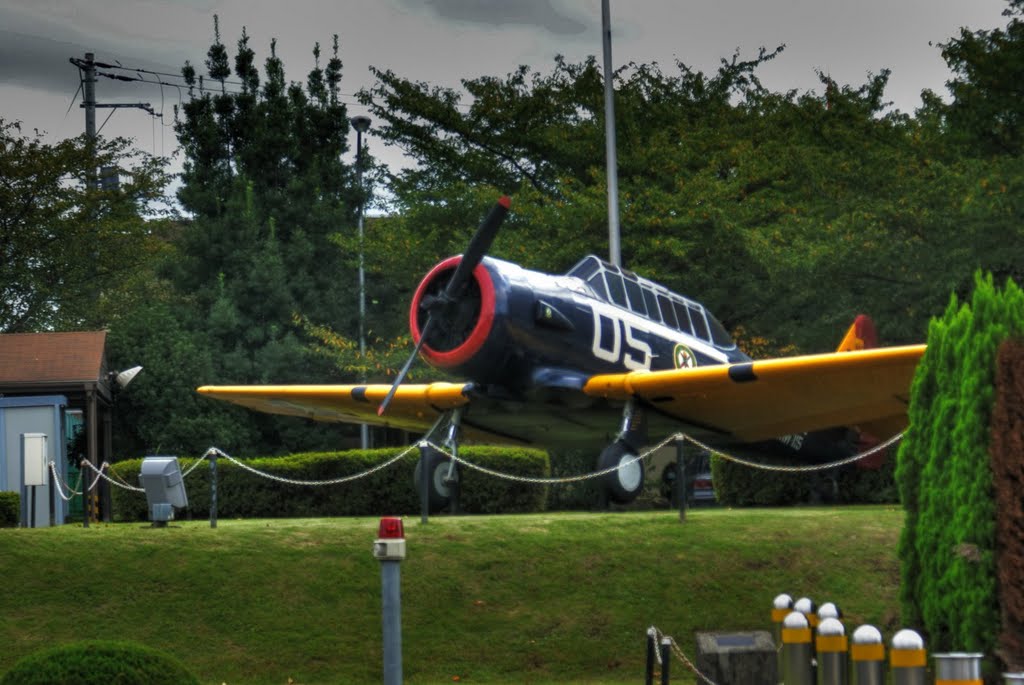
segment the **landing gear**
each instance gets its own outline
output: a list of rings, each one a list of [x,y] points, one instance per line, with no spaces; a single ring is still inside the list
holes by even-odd
[[[422,521],[426,522],[427,514],[439,511],[450,505],[451,513],[457,514],[459,502],[459,486],[460,474],[457,462],[435,448],[428,445],[420,445],[420,457],[414,471],[414,481],[421,500]],[[455,409],[452,413],[447,435],[444,442],[453,455],[458,455],[458,437],[461,415],[461,409]]]
[[[627,504],[635,500],[643,489],[644,481],[643,461],[636,458],[637,453],[624,443],[618,440],[604,449],[599,457],[597,466],[598,470],[602,470],[618,466],[616,470],[609,472],[603,479],[603,484],[609,499],[620,504]]]
[[[453,487],[457,487],[459,476],[458,464],[454,464],[454,469],[452,473],[453,461],[441,452],[430,446],[421,446],[420,451],[420,458],[415,466],[414,481],[418,492],[422,498],[424,490],[423,475],[425,470],[427,475],[426,492],[428,510],[432,513],[442,510],[450,503]]]
[[[602,451],[598,459],[597,470],[603,470],[618,467],[606,475],[602,481],[606,498],[619,504],[627,504],[635,500],[642,491],[644,484],[644,460],[636,458],[642,447],[647,441],[647,431],[646,418],[643,411],[636,408],[635,400],[629,399],[624,409],[622,425],[619,435],[616,440]]]

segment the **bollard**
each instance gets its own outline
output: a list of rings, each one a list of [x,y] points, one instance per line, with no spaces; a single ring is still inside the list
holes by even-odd
[[[894,635],[891,642],[890,659],[890,668],[893,685],[926,685],[926,674],[927,658],[923,640],[917,632],[905,628]]]
[[[802,613],[807,619],[809,626],[812,630],[816,628],[818,623],[817,608],[814,602],[809,597],[801,597],[793,604],[793,609]]]
[[[217,494],[217,451],[210,450],[210,458],[211,498],[210,511],[210,528],[217,528],[217,509],[218,505]]]
[[[406,555],[403,524],[401,518],[385,517],[380,520],[378,536],[373,548],[374,557],[381,562],[382,600],[383,666],[383,685],[401,685],[402,679],[400,564]]]
[[[848,642],[843,624],[836,617],[826,617],[821,620],[817,630],[816,645],[818,668],[818,684],[823,685],[847,685],[848,679]]]
[[[1016,673],[1006,673],[1002,674],[1004,679],[1004,685],[1024,685],[1024,672],[1018,672]]]
[[[853,685],[883,685],[885,681],[885,651],[881,633],[878,629],[870,625],[862,625],[853,632],[850,654],[853,667]]]
[[[955,652],[951,653],[934,654],[935,662],[935,685],[982,685],[981,662],[983,654],[977,653],[969,653]]]
[[[813,685],[812,650],[811,630],[806,617],[802,612],[794,610],[784,620],[782,630],[782,644],[783,684],[788,685]]]
[[[661,685],[669,685],[670,679],[670,651],[672,640],[668,636],[662,638],[660,646],[661,670]]]
[[[832,602],[827,602],[817,609],[817,614],[819,622],[824,619],[827,618],[841,619],[843,615],[842,612],[836,604]]]
[[[771,614],[773,638],[777,646],[781,644],[781,629],[784,619],[793,609],[793,598],[788,594],[783,593],[776,596],[773,601],[773,606]]]
[[[656,650],[657,630],[652,626],[648,628],[646,636],[646,658],[645,681],[645,685],[653,685],[654,671],[654,667],[656,660]]]
[[[793,609],[793,599],[789,594],[783,593],[776,596],[773,601],[773,606],[771,614],[772,626],[772,634],[777,653],[777,671],[780,679],[783,673],[782,645],[781,636],[783,622],[786,617]]]

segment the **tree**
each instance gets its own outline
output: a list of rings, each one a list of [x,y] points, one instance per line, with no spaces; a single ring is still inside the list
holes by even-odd
[[[357,310],[355,257],[338,251],[331,237],[355,229],[355,209],[361,196],[351,168],[341,160],[347,150],[348,116],[338,94],[342,67],[335,35],[332,56],[322,68],[318,43],[313,50],[315,65],[303,84],[287,81],[274,41],[261,78],[244,28],[232,66],[215,18],[215,41],[208,51],[205,78],[188,62],[182,70],[191,96],[178,113],[176,129],[185,156],[179,200],[190,218],[183,222],[175,253],[163,273],[175,293],[147,315],[159,320],[171,315],[178,323],[170,332],[177,345],[167,350],[168,341],[151,337],[145,329],[123,328],[126,347],[138,342],[140,353],[166,360],[189,350],[194,360],[187,365],[162,364],[167,389],[206,383],[270,383],[325,382],[343,379],[333,366],[308,348],[301,320],[345,332],[355,331]],[[170,411],[182,428],[169,431],[171,443],[194,447],[195,425],[209,427],[209,440],[223,433],[222,448],[267,454],[335,446],[344,429],[243,412],[230,414],[237,426],[225,431],[223,409],[208,400],[180,397],[174,409],[155,399],[140,402],[137,416],[154,420],[161,411]],[[151,443],[159,438],[139,433],[134,442]]]
[[[0,332],[12,333],[51,330],[77,330],[101,328],[131,307],[133,290],[161,242],[153,236],[160,223],[153,220],[151,204],[161,199],[167,178],[163,170],[164,160],[135,151],[126,139],[99,140],[90,145],[84,136],[51,144],[44,143],[38,130],[33,137],[22,135],[20,123],[0,120]],[[97,167],[116,167],[122,180],[116,189],[98,189],[94,180]]]

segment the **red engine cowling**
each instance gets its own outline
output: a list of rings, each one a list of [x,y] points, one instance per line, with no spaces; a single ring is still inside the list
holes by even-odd
[[[460,294],[451,302],[442,301],[444,291],[463,256],[459,255],[447,259],[435,266],[421,281],[412,300],[410,311],[410,329],[414,342],[418,342],[429,315],[434,318],[420,354],[432,366],[454,371],[464,371],[469,363],[479,356],[494,327],[496,308],[496,292],[493,278],[483,263],[477,265]]]

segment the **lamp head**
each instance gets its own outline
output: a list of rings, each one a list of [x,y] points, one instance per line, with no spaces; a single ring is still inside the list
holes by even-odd
[[[371,125],[371,118],[361,115],[350,118],[350,123],[357,132],[361,133],[365,133]]]

